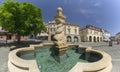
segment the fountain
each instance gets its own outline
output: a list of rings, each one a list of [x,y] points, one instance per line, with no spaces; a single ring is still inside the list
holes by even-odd
[[[112,66],[111,60],[111,56],[108,54],[102,51],[92,49],[92,47],[84,46],[76,44],[66,44],[66,39],[64,33],[64,28],[65,18],[66,18],[62,13],[62,9],[60,6],[57,10],[57,14],[54,18],[57,25],[57,29],[54,36],[54,40],[53,43],[43,43],[35,45],[30,45],[30,47],[21,48],[14,50],[9,53],[8,67],[10,72],[41,72],[39,71],[46,72],[111,72]]]
[[[64,25],[65,21],[64,19],[66,18],[62,13],[62,9],[60,6],[57,10],[57,15],[55,17],[55,21],[57,25],[57,29],[54,36],[54,44],[53,51],[54,55],[53,53],[55,59],[60,62],[62,61],[60,60],[64,60],[66,57],[66,53],[65,53],[67,48],[66,39],[66,37],[64,33],[64,28],[65,30],[63,23]]]

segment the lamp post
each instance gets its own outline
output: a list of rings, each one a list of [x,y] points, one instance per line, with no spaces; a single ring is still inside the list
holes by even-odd
[[[33,36],[33,31],[32,30],[33,24],[30,24],[31,30],[30,38],[33,38],[34,34]]]

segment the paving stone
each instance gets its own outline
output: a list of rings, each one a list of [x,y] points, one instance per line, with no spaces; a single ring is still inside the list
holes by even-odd
[[[100,43],[93,43],[87,42],[83,43],[84,42],[80,43],[80,44],[88,46],[92,46],[93,49],[101,50],[106,52],[111,55],[112,59],[112,61],[113,67],[112,72],[120,72],[120,45],[116,45],[116,42],[113,43],[113,46],[109,46],[109,44],[107,43],[102,43],[104,42]]]
[[[8,72],[8,69],[7,64],[8,58],[9,48],[5,47],[0,47],[0,72]]]
[[[110,47],[108,43],[100,42],[101,43],[97,43],[83,42],[79,43],[82,45],[88,46],[92,46],[93,48],[94,49],[101,50],[106,52],[111,55],[112,59],[112,61],[113,67],[112,72],[120,72],[120,67],[119,69],[120,65],[120,45],[116,45],[115,41],[113,44],[114,45]],[[0,72],[9,72],[7,66],[8,57],[9,49],[11,48],[7,47],[0,47]]]

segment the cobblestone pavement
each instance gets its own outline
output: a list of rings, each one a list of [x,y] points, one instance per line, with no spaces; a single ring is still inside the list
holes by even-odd
[[[7,64],[8,58],[9,48],[7,47],[0,47],[0,72],[8,72]]]
[[[95,49],[99,50],[104,51],[111,55],[112,59],[112,61],[113,67],[112,72],[120,72],[120,45],[118,45],[114,42],[112,47],[108,45],[110,44],[106,43],[91,43],[87,42],[89,43],[80,43],[83,45],[92,46],[94,50]]]
[[[14,49],[23,47],[27,47],[31,44],[37,44],[41,42],[42,41],[31,39],[26,40],[24,42],[24,39],[21,43],[21,44],[16,45],[18,44],[12,40],[8,40],[6,45],[6,41],[4,40],[0,40],[0,72],[9,72],[8,69],[7,65],[8,59],[8,57],[9,51]]]
[[[112,61],[113,67],[112,72],[120,72],[120,67],[119,69],[120,65],[120,45],[116,45],[116,44],[115,42],[111,48],[108,44],[109,43],[94,43],[84,42],[79,43],[82,45],[88,46],[92,46],[94,50],[95,49],[96,49],[104,51],[111,55],[112,59]],[[8,72],[7,63],[8,59],[8,55],[10,48],[8,47],[0,47],[0,72]]]

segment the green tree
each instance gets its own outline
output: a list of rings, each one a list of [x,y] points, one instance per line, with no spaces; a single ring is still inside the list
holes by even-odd
[[[41,13],[41,9],[36,7],[33,5],[29,3],[25,2],[22,3],[10,1],[7,1],[3,3],[0,7],[0,23],[3,28],[13,34],[16,34],[18,42],[19,44],[20,40],[20,36],[22,36],[27,35],[31,33],[31,31],[35,34],[36,34],[42,30],[46,30],[45,25],[44,26]]]

